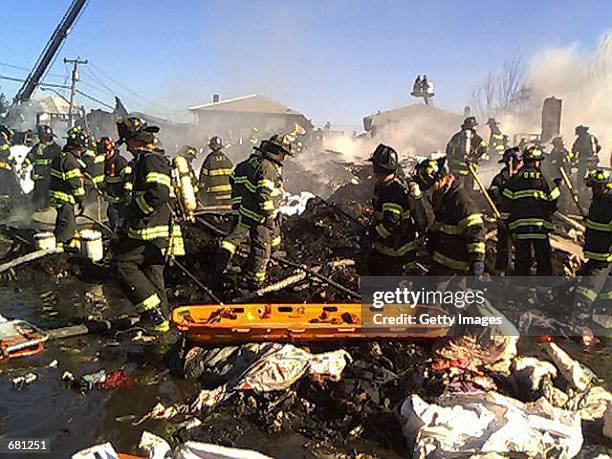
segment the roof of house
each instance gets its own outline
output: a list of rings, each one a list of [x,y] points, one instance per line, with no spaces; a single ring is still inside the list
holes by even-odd
[[[55,96],[50,96],[39,99],[39,101],[42,107],[42,111],[46,113],[59,114],[68,114],[69,110],[69,103],[63,99],[59,97]]]
[[[410,105],[390,110],[367,116],[363,118],[364,130],[369,131],[374,127],[410,119],[412,118],[427,119],[440,123],[459,127],[463,118],[461,115],[438,108],[431,105],[419,104]]]
[[[192,111],[223,111],[256,113],[277,114],[301,115],[301,113],[270,99],[256,94],[246,96],[223,100],[195,106],[188,108]]]

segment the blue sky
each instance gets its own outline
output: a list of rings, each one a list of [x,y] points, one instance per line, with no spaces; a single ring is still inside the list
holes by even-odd
[[[306,0],[91,0],[63,48],[46,81],[62,84],[69,74],[61,58],[79,56],[92,62],[82,72],[81,90],[112,104],[112,90],[122,97],[128,109],[164,114],[182,113],[187,106],[208,102],[213,92],[227,98],[258,92],[300,110],[320,124],[329,119],[336,124],[358,125],[364,115],[406,104],[415,74],[426,73],[436,86],[436,105],[459,111],[468,102],[473,85],[512,54],[521,53],[526,60],[540,49],[574,45],[586,52],[593,51],[606,31],[612,29],[612,0],[463,1],[422,0],[418,1]],[[0,74],[23,78],[28,71],[4,65],[31,68],[71,0],[2,0],[3,18],[0,28]],[[20,85],[0,80],[0,89],[12,97]]]

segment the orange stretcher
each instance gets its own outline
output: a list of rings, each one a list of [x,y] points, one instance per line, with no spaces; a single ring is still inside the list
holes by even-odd
[[[48,340],[49,335],[31,323],[21,320],[12,320],[0,323],[0,361],[37,354],[44,351],[44,343]]]
[[[378,311],[373,311],[359,303],[352,304],[251,304],[223,305],[213,304],[185,306],[174,309],[172,316],[172,323],[187,340],[196,344],[238,343],[264,341],[281,341],[285,342],[308,341],[327,341],[349,339],[377,339],[390,338],[405,339],[434,338],[446,335],[449,327],[444,325],[407,324],[391,325],[375,323],[374,316]],[[434,315],[447,315],[443,309],[430,305],[419,305],[412,307],[405,305],[385,305],[385,316],[417,317],[423,314]]]

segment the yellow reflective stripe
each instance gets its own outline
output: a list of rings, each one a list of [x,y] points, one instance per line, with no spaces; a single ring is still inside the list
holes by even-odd
[[[146,298],[142,301],[134,305],[135,309],[140,312],[145,312],[157,308],[161,303],[159,296],[155,293]]]
[[[510,199],[514,199],[514,194],[510,189],[506,188],[505,188],[502,193],[503,195],[504,196]]]
[[[461,220],[458,224],[459,231],[462,232],[466,229],[470,227],[484,224],[481,213],[474,213],[476,214],[471,214]]]
[[[228,241],[224,240],[222,242],[221,240],[220,247],[225,250],[226,250],[231,254],[233,255],[235,253],[236,249],[236,245]]]
[[[169,237],[169,225],[161,225],[153,227],[137,229],[132,228],[128,228],[128,235],[130,238],[144,240],[152,240],[165,238]]]
[[[35,160],[34,163],[35,166],[45,166],[49,165],[52,161],[51,159],[40,158]]]
[[[269,200],[262,202],[261,209],[264,210],[269,211],[274,210],[274,202],[270,200]]]
[[[445,266],[449,267],[453,269],[465,271],[469,269],[469,263],[451,258],[444,255],[439,252],[435,251],[432,257],[434,261],[435,261]]]
[[[553,201],[559,198],[561,194],[559,189],[560,188],[556,187],[551,190],[549,196],[549,200]]]
[[[231,191],[231,185],[227,184],[222,184],[224,185],[218,185],[207,187],[206,186],[206,191],[209,192],[216,192]]]
[[[105,161],[105,156],[103,155],[99,155],[95,157],[94,162],[95,164],[102,163]]]
[[[216,176],[220,176],[231,175],[233,170],[232,168],[221,168],[217,169],[211,169],[210,171],[206,170],[205,169],[206,174],[204,175]]]
[[[397,248],[393,248],[385,246],[382,243],[378,242],[374,244],[374,248],[381,253],[388,256],[394,257],[398,257],[403,256],[410,251],[413,251],[417,245],[416,241],[411,241]]]
[[[382,206],[382,210],[383,212],[388,211],[398,215],[401,215],[403,210],[402,206],[399,205],[395,203],[391,203],[387,202],[389,203],[383,203]]]
[[[101,175],[93,177],[93,183],[98,184],[104,181],[104,175]]]
[[[84,187],[79,187],[75,189],[74,188],[73,192],[72,192],[74,196],[83,196],[85,195],[85,191]]]
[[[52,190],[49,193],[49,198],[73,204],[76,202],[73,195],[64,192]]]
[[[275,185],[274,182],[268,179],[260,179],[258,183],[258,187],[262,187],[270,190],[274,190],[275,189]]]
[[[459,230],[458,226],[454,225],[445,224],[440,222],[434,222],[432,226],[432,230],[436,232],[442,232],[451,235],[455,235],[459,234]]]
[[[154,212],[154,210],[147,202],[144,196],[144,192],[139,192],[135,197],[135,201],[138,206],[142,212],[146,215],[148,215]]]
[[[260,223],[264,221],[264,217],[261,215],[248,209],[243,206],[239,209],[240,214],[241,214],[256,221]]]
[[[157,172],[149,172],[145,177],[145,183],[155,183],[163,185],[171,189],[171,179],[169,175]]]
[[[537,233],[528,233],[526,234],[518,234],[514,237],[519,240],[532,240],[534,239],[539,240],[543,240],[549,237],[545,234]]]
[[[510,213],[508,212],[501,212],[500,215],[501,219],[504,220],[505,220],[509,219],[510,215]]]
[[[587,258],[598,261],[607,262],[612,262],[612,255],[608,252],[600,252],[584,251],[584,256]]]
[[[476,242],[478,243],[473,243],[467,244],[467,248],[468,252],[473,253],[485,253],[485,243],[483,242]]]
[[[612,299],[612,291],[607,291],[609,292],[601,293],[599,295],[599,300],[608,300]]]
[[[254,274],[254,278],[258,281],[262,282],[265,281],[266,277],[266,271],[259,271],[255,273]]]
[[[0,168],[10,170],[12,170],[12,165],[6,162],[0,162]]]
[[[244,185],[248,190],[252,192],[256,192],[257,190],[257,186],[251,182],[250,182],[246,176],[238,176],[234,178],[234,183]]]
[[[131,182],[128,182],[124,183],[124,187],[123,185],[124,190],[132,190],[133,188],[133,183]]]
[[[52,176],[63,180],[64,179],[64,175],[59,171],[55,169],[51,169],[50,174]]]
[[[388,238],[391,234],[384,226],[383,224],[380,224],[376,226],[375,229],[379,236],[383,238],[384,239]]]
[[[281,243],[281,237],[280,235],[272,239],[271,243],[272,247],[276,247],[280,245]]]
[[[597,296],[597,292],[591,289],[581,286],[580,286],[576,288],[576,294],[580,295],[587,298],[588,299],[592,302],[596,300],[598,295]]]
[[[523,219],[518,219],[512,222],[507,226],[511,230],[521,227],[526,226],[532,226],[543,227],[549,229],[553,229],[553,224],[543,219],[535,218],[527,218]]]
[[[592,220],[588,217],[585,222],[586,227],[597,231],[608,232],[612,231],[612,228],[610,223],[602,223],[596,222]]]
[[[68,171],[67,171],[63,174],[65,179],[68,180],[76,178],[80,178],[82,175],[81,171],[79,168],[75,168]]]

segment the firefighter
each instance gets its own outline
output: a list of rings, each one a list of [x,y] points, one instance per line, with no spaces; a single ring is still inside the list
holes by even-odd
[[[15,169],[16,162],[10,150],[13,131],[5,125],[0,125],[0,207],[6,209],[10,208],[11,199],[20,194],[21,190],[16,176]]]
[[[181,156],[186,159],[189,169],[189,173],[192,184],[197,197],[199,189],[197,177],[194,170],[193,163],[197,158],[198,154],[198,150],[196,147],[189,145],[184,145],[179,148],[177,155]]]
[[[258,148],[254,148],[250,156],[245,160],[237,164],[230,175],[231,193],[231,200],[232,214],[235,224],[239,221],[239,212],[243,197],[247,191],[245,184],[245,178],[248,174],[250,169],[256,168],[261,156],[261,152]]]
[[[522,159],[522,155],[519,148],[516,147],[505,150],[502,160],[497,161],[505,165],[493,179],[490,187],[489,192],[498,210],[503,208],[503,198],[502,194],[509,178],[517,173],[523,165]],[[510,240],[507,228],[508,213],[502,211],[500,218],[497,222],[497,234],[495,270],[501,275],[505,275],[507,271],[509,263]]]
[[[499,123],[493,118],[488,118],[487,125],[490,130],[490,134],[488,146],[488,153],[489,157],[494,158],[499,158],[503,156],[505,151],[508,147],[508,137],[502,133],[499,127]]]
[[[164,280],[164,270],[167,259],[173,256],[184,255],[184,247],[180,227],[173,221],[174,193],[171,176],[171,166],[169,161],[157,146],[158,142],[155,133],[160,132],[157,126],[149,126],[142,119],[134,117],[117,120],[119,144],[126,143],[127,148],[135,157],[132,163],[133,183],[132,197],[130,205],[126,207],[124,228],[120,232],[120,236],[113,249],[113,262],[116,267],[126,295],[141,316],[142,324],[151,331],[163,333],[169,330],[169,323],[166,317],[168,305]]]
[[[365,256],[367,260],[367,274],[374,276],[400,276],[404,274],[405,268],[412,271],[416,269],[417,224],[415,222],[415,215],[424,215],[424,210],[421,198],[420,189],[411,189],[395,174],[399,167],[397,152],[392,148],[380,143],[369,160],[373,163],[375,186],[373,201],[374,215],[366,239]],[[417,212],[413,212],[417,206],[421,209]]]
[[[217,264],[217,270],[221,273],[239,246],[246,238],[250,236],[250,249],[246,270],[246,287],[252,291],[260,288],[266,281],[268,264],[272,251],[278,248],[281,242],[281,216],[279,210],[284,198],[282,171],[282,163],[287,155],[292,155],[292,144],[286,135],[274,135],[268,140],[262,141],[258,149],[261,154],[252,156],[244,166],[240,168],[240,175],[235,175],[234,182],[241,185],[243,192],[238,213],[238,221],[230,235],[221,241]]]
[[[484,271],[485,242],[484,233],[484,224],[481,212],[466,190],[459,186],[457,177],[445,171],[445,157],[436,160],[424,160],[417,164],[415,174],[417,182],[423,191],[432,189],[431,201],[434,214],[434,221],[430,228],[426,244],[433,261],[430,274],[434,276],[441,276],[457,274],[480,277]]]
[[[75,217],[75,204],[78,208],[79,212],[83,212],[83,201],[85,197],[84,178],[80,158],[89,144],[89,139],[86,132],[78,128],[71,128],[67,134],[67,142],[60,154],[53,159],[50,169],[49,200],[50,204],[57,212],[54,234],[58,247],[69,246],[77,229]]]
[[[599,161],[598,154],[601,149],[598,139],[594,135],[590,134],[588,126],[579,125],[575,129],[575,133],[577,137],[572,147],[570,155],[571,166],[577,169],[577,173],[575,178],[576,188],[581,189],[584,184],[585,175],[588,170],[596,167]]]
[[[592,189],[592,201],[585,222],[584,256],[587,260],[576,275],[579,276],[575,299],[575,310],[581,318],[591,319],[598,308],[610,310],[612,299],[612,283],[610,279],[610,264],[612,260],[611,248],[612,244],[612,173],[611,169],[597,168],[589,172],[585,180],[586,186]]]
[[[115,229],[121,221],[123,217],[123,208],[129,201],[129,193],[131,189],[131,181],[127,179],[131,174],[131,167],[126,159],[120,155],[113,140],[109,137],[102,137],[97,145],[97,152],[105,156],[104,171],[104,179],[102,186],[105,198],[108,202],[107,215],[111,229]]]
[[[471,193],[474,187],[474,180],[468,169],[468,162],[473,164],[476,167],[479,161],[487,151],[487,142],[476,133],[475,128],[478,124],[475,117],[467,117],[464,121],[461,127],[461,131],[457,132],[451,139],[447,145],[446,150],[450,172],[457,176],[459,180],[459,185]]]
[[[46,125],[39,125],[37,128],[39,142],[33,146],[24,160],[22,167],[23,172],[28,166],[33,165],[33,169],[31,177],[34,182],[34,187],[32,200],[34,211],[46,209],[49,205],[50,166],[52,162],[61,152],[61,147],[54,141],[54,133],[51,127]]]
[[[552,276],[551,246],[548,233],[552,230],[552,215],[555,211],[560,194],[559,185],[561,179],[555,179],[552,188],[541,170],[541,164],[544,157],[543,151],[539,147],[533,146],[526,149],[523,154],[524,165],[516,174],[509,178],[503,191],[503,211],[508,213],[508,230],[512,235],[516,252],[514,274],[520,276],[529,276],[533,260],[532,255],[532,247],[534,252],[537,265],[537,276]]]
[[[201,200],[204,206],[220,206],[230,208],[232,203],[232,186],[230,181],[233,165],[231,161],[223,152],[223,142],[218,136],[212,136],[209,141],[210,154],[206,157],[200,171],[199,184],[201,192]]]
[[[104,181],[105,174],[105,152],[98,150],[96,141],[93,136],[89,136],[90,142],[83,156],[84,169],[85,173],[85,180],[86,198],[88,202],[95,202],[99,196],[99,190]]]
[[[570,164],[570,153],[565,147],[564,142],[562,137],[556,137],[551,140],[552,147],[548,155],[547,161],[543,166],[545,174],[549,176],[558,176],[558,175],[562,167],[568,175],[571,175]]]

